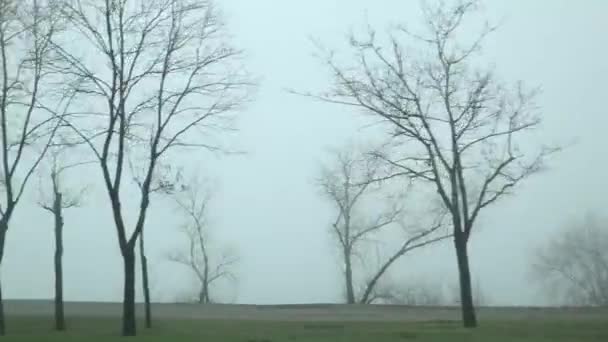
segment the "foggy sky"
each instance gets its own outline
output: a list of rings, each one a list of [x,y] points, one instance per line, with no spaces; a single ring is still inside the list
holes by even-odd
[[[350,140],[361,141],[372,138],[372,132],[363,128],[367,118],[342,107],[321,103],[287,93],[284,88],[315,91],[327,89],[330,76],[313,54],[312,36],[328,46],[344,43],[348,30],[365,27],[367,21],[380,32],[393,23],[416,23],[419,18],[418,1],[379,0],[219,0],[235,45],[245,50],[248,69],[261,80],[255,101],[239,114],[239,132],[230,135],[231,144],[249,153],[240,156],[220,157],[202,151],[184,156],[183,160],[200,161],[198,168],[218,179],[218,193],[212,205],[213,240],[234,246],[239,252],[238,283],[221,294],[240,303],[291,303],[340,301],[341,288],[339,263],[327,230],[334,215],[329,204],[320,197],[313,183],[328,147],[340,146]],[[510,1],[485,0],[485,15],[502,25],[486,42],[484,58],[506,82],[522,81],[544,89],[538,102],[543,114],[542,137],[547,143],[575,143],[551,161],[550,169],[527,180],[516,193],[485,212],[469,247],[474,281],[478,281],[493,304],[514,305],[543,303],[537,287],[529,281],[528,268],[531,250],[561,227],[562,223],[590,211],[602,211],[606,204],[608,154],[606,154],[608,118],[605,99],[608,88],[607,0],[570,1],[566,0]],[[120,300],[122,292],[122,264],[104,188],[99,187],[88,195],[85,207],[66,212],[64,268],[65,300]],[[6,298],[52,298],[52,217],[34,205],[38,183],[35,179],[11,222],[2,269],[3,291]],[[166,252],[181,242],[173,209],[166,201],[154,198],[146,230],[154,300],[173,300],[178,293],[191,285],[185,269],[162,260]],[[447,242],[406,257],[396,267],[393,278],[402,281],[422,277],[447,283],[455,281],[456,267],[451,243]],[[94,166],[80,174],[75,184],[94,183],[100,172]]]

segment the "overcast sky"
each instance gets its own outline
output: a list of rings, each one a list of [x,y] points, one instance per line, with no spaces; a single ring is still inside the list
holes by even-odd
[[[236,45],[246,51],[248,69],[261,80],[255,101],[240,114],[239,131],[230,138],[234,145],[249,152],[245,155],[218,158],[204,152],[186,158],[203,162],[196,167],[219,179],[211,217],[214,241],[231,245],[239,252],[238,284],[221,292],[225,298],[241,303],[278,303],[333,302],[340,301],[340,269],[327,229],[333,217],[330,205],[319,197],[313,182],[328,147],[369,139],[372,132],[363,128],[366,118],[343,108],[288,94],[284,89],[325,90],[330,76],[313,54],[314,47],[309,38],[317,38],[329,46],[343,42],[349,30],[364,27],[367,21],[380,31],[395,23],[418,23],[419,1],[387,0],[218,0]],[[526,181],[515,196],[509,197],[485,212],[471,244],[473,279],[479,282],[492,303],[515,305],[541,303],[539,292],[529,281],[528,270],[530,252],[566,222],[589,211],[601,211],[606,205],[608,153],[604,152],[607,145],[608,114],[605,103],[608,75],[608,45],[606,41],[608,2],[603,0],[572,1],[568,0],[509,1],[485,0],[484,12],[491,20],[502,22],[500,29],[487,40],[484,57],[506,82],[522,81],[543,87],[539,102],[544,120],[542,135],[547,142],[576,143],[553,159],[549,170]],[[67,300],[120,300],[122,291],[122,265],[108,205],[101,189],[90,193],[85,207],[66,213],[65,244],[65,296]],[[31,193],[17,212],[8,235],[6,254],[2,265],[3,293],[7,298],[52,298],[52,217],[34,206],[37,182],[32,182]],[[161,200],[155,201],[148,223],[147,236],[154,300],[172,300],[191,285],[186,271],[163,260],[163,256],[181,241],[173,208]],[[393,278],[403,282],[420,277],[446,283],[455,282],[456,267],[451,243],[438,245],[404,259],[396,268]],[[99,176],[95,168],[77,175],[82,183]]]

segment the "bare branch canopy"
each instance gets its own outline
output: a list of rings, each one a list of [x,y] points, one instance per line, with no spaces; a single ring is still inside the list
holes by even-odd
[[[558,149],[544,146],[533,146],[532,133],[542,122],[535,100],[538,91],[518,83],[512,87],[501,82],[492,70],[477,67],[476,62],[484,40],[495,28],[486,24],[482,25],[476,38],[468,42],[462,39],[463,24],[478,8],[478,1],[461,0],[449,5],[441,3],[423,8],[426,31],[420,34],[412,32],[404,26],[396,27],[382,38],[371,26],[365,35],[352,34],[348,42],[348,54],[321,50],[323,61],[332,76],[332,87],[325,92],[304,94],[316,99],[353,108],[382,121],[387,129],[388,147],[376,156],[392,166],[393,173],[382,176],[386,179],[398,176],[429,184],[434,188],[451,218],[462,288],[464,326],[476,327],[468,263],[467,244],[480,213],[486,208],[512,192],[528,177],[542,170],[546,158]]]

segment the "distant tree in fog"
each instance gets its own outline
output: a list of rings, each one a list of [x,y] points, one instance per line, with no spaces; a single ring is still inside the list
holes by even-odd
[[[383,37],[371,28],[362,36],[354,34],[349,39],[350,55],[340,56],[334,51],[321,51],[333,79],[333,86],[328,91],[309,95],[321,100],[359,110],[386,124],[387,136],[394,151],[383,158],[394,167],[394,176],[401,175],[432,186],[448,212],[453,232],[459,278],[462,318],[464,327],[477,327],[472,289],[468,250],[468,243],[476,222],[484,210],[516,189],[525,179],[541,170],[548,155],[556,150],[552,148],[525,146],[526,133],[538,128],[541,121],[535,102],[537,90],[528,90],[521,84],[511,88],[500,82],[490,69],[481,69],[476,66],[477,56],[484,40],[495,28],[484,25],[476,37],[471,38],[470,33],[464,32],[465,20],[472,17],[478,7],[478,1],[461,0],[449,5],[441,2],[434,6],[423,8],[426,29],[422,34],[414,33],[401,25]]]
[[[239,258],[232,249],[214,244],[209,235],[210,227],[208,216],[209,206],[211,199],[211,191],[200,179],[193,179],[170,195],[183,219],[180,230],[188,241],[184,247],[177,248],[168,255],[168,260],[186,266],[195,277],[199,285],[196,298],[200,304],[217,302],[217,298],[212,295],[214,286],[223,281],[236,281],[234,270]]]
[[[402,305],[419,306],[439,306],[446,305],[446,297],[443,292],[443,290],[439,283],[422,282],[424,281],[412,281],[400,282],[392,281],[384,282],[377,287],[370,298],[370,303],[376,303]]]
[[[482,286],[480,281],[478,280],[473,282],[472,288],[473,298],[473,303],[475,307],[492,305],[490,304],[491,299],[487,293]],[[445,305],[460,305],[460,291],[458,283],[454,283],[449,286],[449,293],[446,297]]]
[[[318,183],[322,195],[332,203],[336,211],[336,217],[331,226],[331,233],[337,244],[344,267],[344,284],[346,303],[371,303],[374,299],[376,287],[381,279],[395,262],[408,252],[444,239],[450,236],[441,230],[444,215],[438,214],[435,221],[427,227],[415,227],[415,224],[405,223],[404,198],[404,189],[398,186],[399,192],[386,191],[389,187],[380,179],[385,162],[369,153],[352,148],[335,152],[332,163],[323,167]],[[365,244],[376,238],[386,231],[395,231],[401,241],[397,248],[381,261],[365,281],[359,293],[355,293],[357,286],[355,278],[355,260],[368,258],[370,253]]]
[[[82,187],[78,189],[71,188],[65,184],[65,180],[70,178],[67,174],[69,170],[87,164],[87,161],[70,162],[66,155],[71,151],[65,146],[54,146],[48,151],[46,159],[47,163],[40,168],[40,184],[39,188],[40,196],[38,204],[41,208],[52,214],[54,225],[54,239],[55,243],[54,262],[55,284],[55,297],[54,301],[55,309],[55,329],[61,331],[66,330],[64,309],[63,290],[63,244],[64,210],[79,207],[81,204],[86,188]]]
[[[590,306],[608,306],[608,221],[598,216],[591,215],[570,223],[536,250],[531,269],[533,277],[543,286],[543,292],[551,295],[559,300],[559,304]]]
[[[460,304],[460,290],[457,283],[453,283],[446,287],[444,282],[438,281],[425,281],[413,278],[413,279],[400,282],[397,281],[385,280],[375,289],[371,298],[373,303],[419,306],[452,306]],[[489,300],[479,281],[475,281],[473,286],[474,302],[475,307],[489,305]]]

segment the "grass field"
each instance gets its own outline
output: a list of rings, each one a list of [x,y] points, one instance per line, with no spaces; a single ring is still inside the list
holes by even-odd
[[[302,305],[215,305],[166,304],[154,304],[154,329],[144,330],[142,323],[138,325],[139,336],[129,340],[136,341],[158,341],[181,342],[197,341],[222,342],[286,342],[291,341],[314,342],[409,342],[460,342],[498,342],[513,341],[536,342],[546,341],[567,342],[608,341],[608,308],[536,308],[514,307],[486,307],[478,308],[480,327],[473,330],[460,328],[460,311],[458,307],[423,307],[363,305],[310,304]],[[124,341],[120,336],[121,303],[102,303],[70,302],[66,303],[68,331],[63,333],[52,332],[53,305],[51,301],[34,300],[30,301],[6,301],[8,336],[0,338],[0,342],[9,341],[58,341]],[[138,317],[142,317],[142,306],[138,304]]]
[[[525,341],[548,341],[565,342],[608,341],[608,316],[606,320],[576,321],[482,321],[479,329],[469,330],[461,328],[457,322],[319,322],[295,322],[204,320],[166,320],[155,322],[155,327],[149,331],[139,325],[140,336],[130,339],[134,341],[160,341],[179,342],[198,341],[225,342],[285,342],[289,341],[328,342],[343,341],[364,342],[423,341],[433,342],[447,341],[454,342],[463,341],[480,342]],[[119,321],[114,318],[89,318],[69,319],[68,332],[58,333],[51,331],[52,320],[48,318],[21,317],[8,320],[9,328],[8,335],[0,339],[4,341],[116,341],[124,340],[118,336]]]

